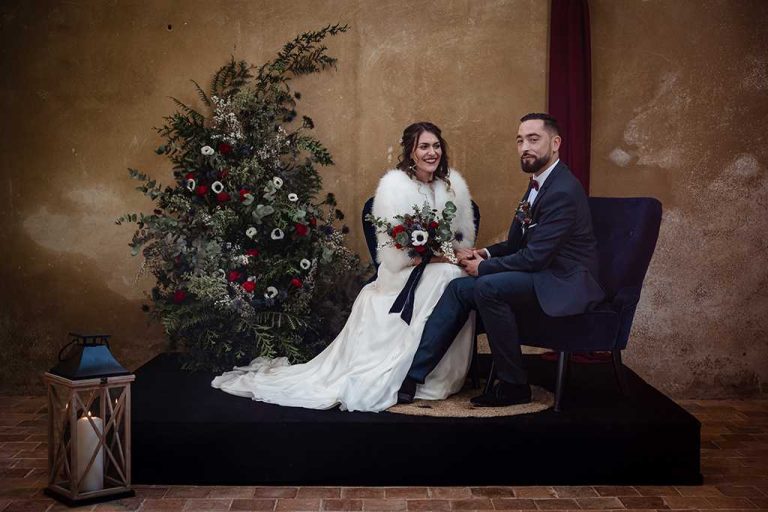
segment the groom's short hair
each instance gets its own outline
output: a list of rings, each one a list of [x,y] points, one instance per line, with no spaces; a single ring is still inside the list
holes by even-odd
[[[542,120],[544,123],[544,127],[549,131],[552,136],[560,135],[560,130],[557,121],[554,117],[549,114],[545,113],[529,113],[525,115],[520,119],[521,123],[526,121],[533,120]]]

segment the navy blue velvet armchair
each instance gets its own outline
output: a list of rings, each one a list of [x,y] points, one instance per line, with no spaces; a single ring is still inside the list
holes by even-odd
[[[555,391],[555,410],[559,412],[570,352],[611,351],[615,375],[622,392],[626,392],[621,352],[627,345],[644,278],[656,246],[662,215],[661,203],[655,198],[614,198],[590,197],[589,202],[599,255],[599,282],[606,294],[606,299],[584,314],[564,317],[550,317],[542,313],[532,314],[519,314],[517,318],[522,344],[550,349],[558,353],[557,376]],[[493,381],[493,370],[488,383]]]

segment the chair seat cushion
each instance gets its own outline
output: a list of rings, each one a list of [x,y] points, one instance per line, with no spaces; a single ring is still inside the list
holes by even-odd
[[[592,310],[580,315],[557,317],[551,317],[539,311],[527,314],[518,314],[517,318],[521,339],[521,344],[561,351],[575,351],[614,350],[619,328],[619,316],[609,304],[601,304]]]

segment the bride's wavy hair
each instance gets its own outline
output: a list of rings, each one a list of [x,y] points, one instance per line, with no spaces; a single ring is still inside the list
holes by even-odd
[[[441,134],[440,128],[429,122],[418,122],[412,124],[405,128],[401,139],[402,153],[399,157],[399,161],[396,167],[412,178],[416,177],[415,164],[412,155],[419,139],[420,135],[425,132],[429,132],[436,136],[440,144],[442,152],[441,159],[435,172],[434,177],[443,181],[450,187],[450,181],[448,177],[449,172],[448,147]]]

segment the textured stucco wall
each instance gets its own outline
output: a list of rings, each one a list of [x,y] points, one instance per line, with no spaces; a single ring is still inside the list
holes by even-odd
[[[767,131],[768,125],[768,54],[765,43],[768,38],[768,1],[638,1],[592,0],[593,110],[592,195],[657,197],[664,203],[664,216],[656,253],[649,270],[626,358],[629,364],[656,385],[677,396],[745,395],[766,387],[768,373],[768,268],[765,264],[768,229]]]
[[[339,21],[351,24],[351,31],[328,42],[340,63],[337,71],[297,80],[302,112],[314,117],[318,136],[329,146],[338,165],[324,172],[326,189],[335,191],[352,227],[350,245],[366,258],[357,213],[384,169],[395,162],[401,129],[414,120],[429,119],[443,127],[455,166],[464,172],[483,214],[480,243],[491,242],[506,233],[511,207],[526,187],[518,168],[513,138],[520,114],[545,108],[548,7],[546,0],[326,1],[135,1],[29,2],[18,0],[0,4],[0,44],[3,129],[0,145],[0,263],[0,354],[12,374],[34,379],[35,371],[49,366],[68,329],[111,331],[118,357],[132,367],[163,348],[163,333],[139,310],[149,280],[134,281],[141,260],[128,256],[131,228],[114,226],[113,219],[124,212],[149,209],[125,171],[130,166],[168,180],[169,166],[152,151],[161,142],[152,129],[174,108],[167,96],[195,102],[189,78],[204,82],[231,55],[259,65],[297,33]],[[665,220],[628,353],[628,362],[656,385],[681,397],[752,392],[767,376],[765,272],[760,258],[765,254],[765,134],[766,57],[759,43],[767,11],[765,2],[632,1],[592,0],[594,89],[593,195],[656,195],[666,204]]]
[[[538,0],[404,2],[400,1],[137,1],[29,2],[18,0],[0,4],[3,132],[0,142],[0,208],[4,221],[0,226],[2,296],[0,314],[2,367],[17,375],[34,375],[34,370],[50,367],[67,330],[82,329],[111,332],[119,359],[133,367],[164,347],[162,331],[140,311],[141,299],[152,284],[146,279],[134,282],[141,260],[129,256],[130,227],[116,227],[112,221],[123,212],[151,209],[126,176],[129,165],[168,181],[169,165],[152,151],[161,142],[153,130],[173,108],[169,95],[191,103],[197,100],[189,79],[205,83],[230,55],[260,65],[296,34],[336,22],[349,23],[352,31],[328,41],[332,54],[339,58],[338,71],[297,80],[294,86],[304,94],[299,108],[315,120],[318,137],[329,146],[337,165],[324,172],[326,190],[335,192],[351,226],[350,245],[367,258],[359,224],[359,211],[385,169],[395,163],[402,127],[416,120],[432,120],[444,129],[455,165],[464,171],[484,213],[483,230],[486,240],[506,231],[508,198],[520,196],[526,186],[510,159],[512,121],[528,110],[544,108],[548,5]]]

